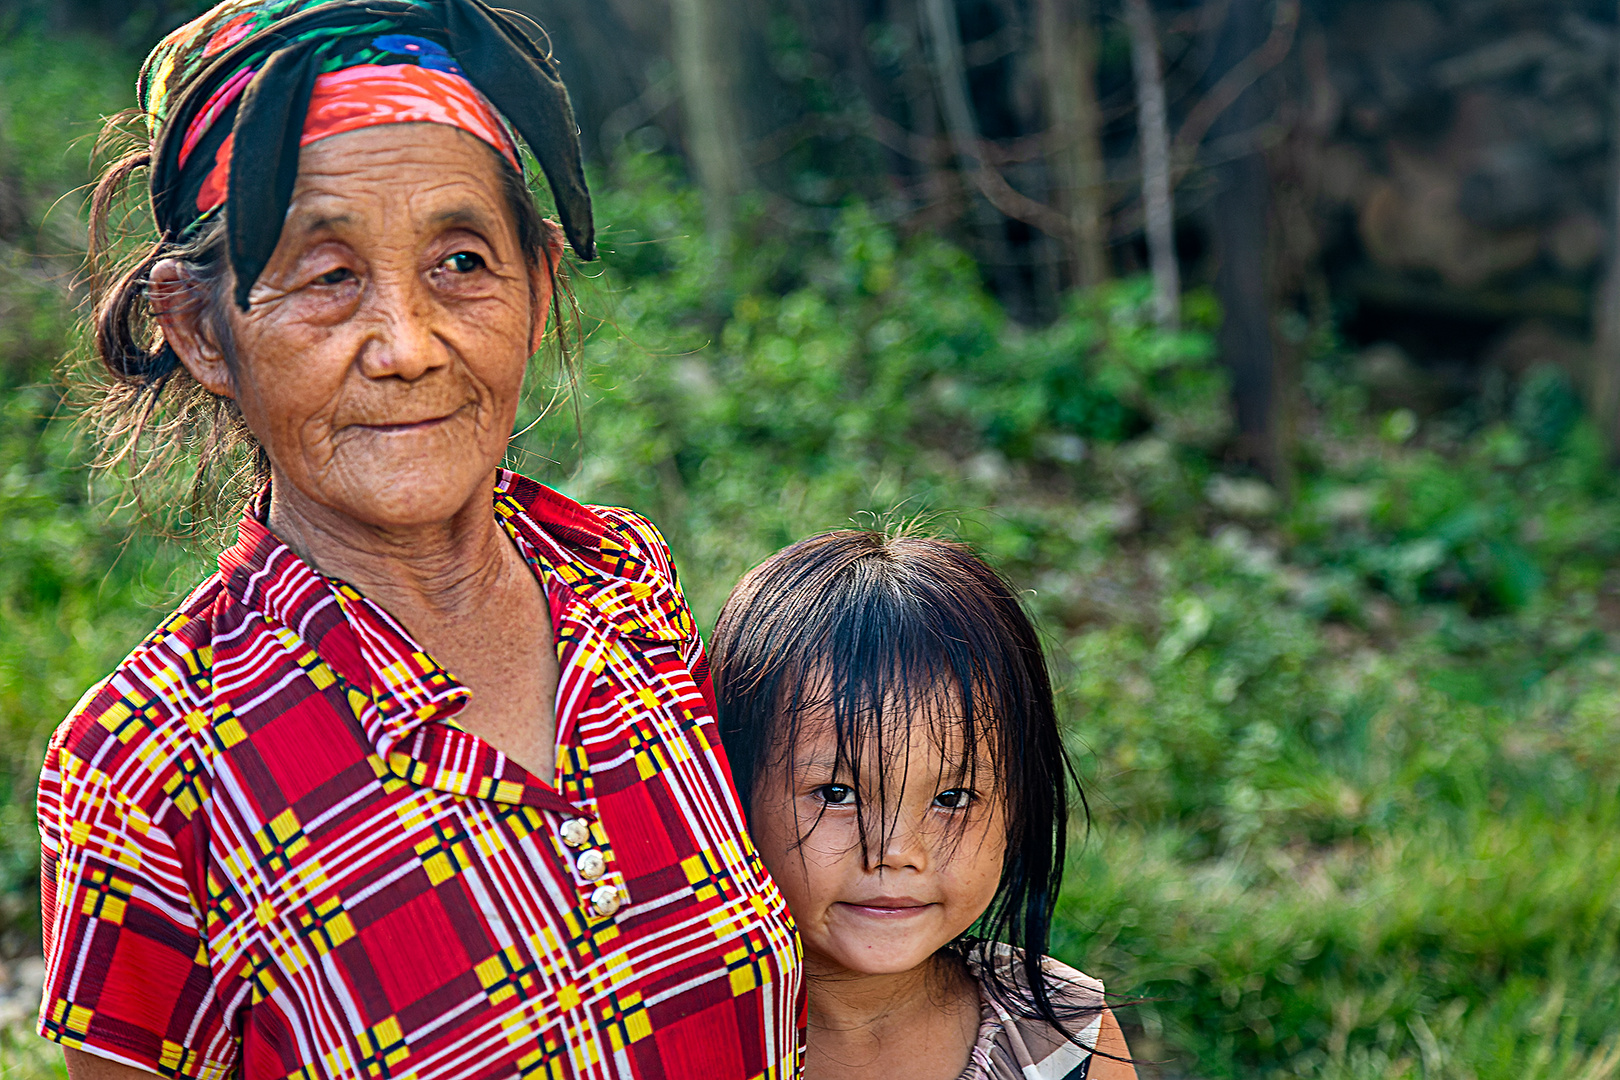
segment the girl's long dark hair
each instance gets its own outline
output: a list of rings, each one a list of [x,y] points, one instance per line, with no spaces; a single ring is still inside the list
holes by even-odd
[[[879,786],[874,803],[887,806],[883,787],[903,765],[909,723],[929,722],[940,745],[966,748],[951,783],[974,788],[980,753],[994,773],[991,786],[1004,801],[1008,843],[998,891],[976,927],[950,946],[960,957],[979,956],[980,975],[995,998],[1075,1039],[1075,1030],[1102,1007],[1073,1007],[1053,998],[1043,969],[1066,852],[1071,783],[1084,813],[1084,795],[1062,744],[1047,667],[1036,631],[1009,584],[964,544],[922,536],[842,529],[803,540],[773,555],[743,578],[723,607],[710,646],[722,737],[745,811],[750,811],[757,781],[778,764],[791,773],[801,718],[809,710],[833,716],[838,770],[860,777],[862,759],[872,754]],[[992,946],[999,941],[1022,949],[1017,965],[1009,965]],[[858,825],[865,847],[868,821]]]

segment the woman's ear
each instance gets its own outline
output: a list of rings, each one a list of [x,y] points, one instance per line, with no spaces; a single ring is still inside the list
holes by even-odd
[[[150,306],[167,343],[193,378],[209,392],[222,397],[234,398],[234,384],[221,347],[207,323],[205,287],[186,271],[177,259],[167,258],[156,263],[149,274],[148,297]]]
[[[563,234],[561,228],[551,221],[543,221],[545,240],[540,259],[528,270],[531,276],[531,294],[535,307],[531,315],[531,353],[538,352],[543,342],[545,332],[552,307],[552,300],[557,284],[557,274],[563,251]]]

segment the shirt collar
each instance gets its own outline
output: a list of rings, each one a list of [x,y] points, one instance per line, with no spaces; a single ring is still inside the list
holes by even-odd
[[[297,636],[315,652],[300,664],[324,663],[345,681],[354,713],[384,760],[407,734],[429,720],[446,720],[463,709],[471,694],[421,648],[398,622],[347,584],[319,575],[261,522],[268,502],[261,492],[240,521],[238,542],[218,556],[224,587],[240,603]],[[528,478],[502,469],[495,485],[494,513],[528,559],[580,601],[570,615],[642,641],[674,642],[693,637],[696,628],[671,575],[659,573],[630,529]]]
[[[496,514],[527,554],[532,552],[550,576],[568,586],[571,592],[623,635],[645,641],[675,642],[695,637],[697,629],[671,570],[663,571],[654,563],[651,548],[662,541],[637,532],[629,512],[588,508],[517,473],[502,469],[495,490]]]

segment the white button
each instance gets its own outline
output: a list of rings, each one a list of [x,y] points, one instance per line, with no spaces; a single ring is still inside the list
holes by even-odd
[[[576,863],[576,867],[580,875],[588,881],[595,880],[603,876],[606,869],[606,861],[601,851],[595,849],[591,849],[580,853]]]
[[[606,917],[614,915],[619,909],[621,905],[618,888],[610,885],[603,885],[594,890],[590,898],[590,902],[593,909],[599,916]]]
[[[589,841],[589,824],[584,818],[573,818],[564,821],[560,827],[561,838],[567,846],[577,848],[582,846]]]

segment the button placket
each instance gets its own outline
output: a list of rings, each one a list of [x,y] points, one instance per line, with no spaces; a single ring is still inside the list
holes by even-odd
[[[621,906],[621,901],[619,889],[611,885],[603,885],[598,887],[591,893],[590,901],[593,911],[600,917],[610,917],[617,913]]]
[[[580,853],[575,863],[575,867],[580,876],[589,882],[593,882],[602,877],[606,871],[606,859],[602,852],[596,849],[588,849]]]
[[[590,841],[590,831],[589,822],[583,818],[570,818],[562,822],[558,832],[562,841],[568,848],[580,848]]]
[[[621,884],[612,883],[617,876],[609,873],[611,848],[601,822],[584,817],[567,817],[558,823],[555,834],[559,854],[570,867],[583,894],[582,899],[588,910],[599,918],[609,918],[620,912],[629,900]]]

